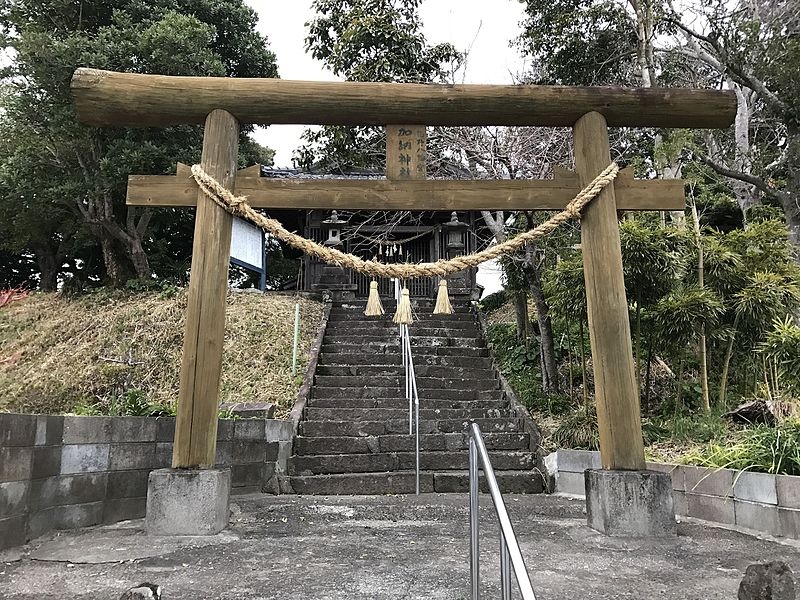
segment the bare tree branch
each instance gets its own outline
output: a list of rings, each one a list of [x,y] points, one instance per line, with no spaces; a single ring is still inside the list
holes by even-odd
[[[695,157],[719,174],[729,178],[744,182],[752,185],[770,197],[782,202],[790,196],[786,193],[775,189],[760,177],[750,174],[728,168],[701,154],[696,153]]]
[[[757,77],[734,64],[731,60],[725,48],[721,45],[716,37],[702,35],[674,18],[667,20],[683,31],[694,52],[695,57],[724,74],[728,74],[736,82],[754,91],[777,112],[782,113],[788,110],[788,106]],[[716,56],[701,48],[697,41],[701,41],[709,46],[716,52]]]

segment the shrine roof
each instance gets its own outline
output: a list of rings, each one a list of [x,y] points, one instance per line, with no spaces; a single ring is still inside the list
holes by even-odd
[[[348,172],[337,174],[331,174],[318,172],[308,171],[301,169],[277,168],[262,165],[261,170],[261,176],[273,179],[291,179],[324,180],[342,179],[349,180],[377,180],[385,178],[384,174],[379,172],[360,171]]]

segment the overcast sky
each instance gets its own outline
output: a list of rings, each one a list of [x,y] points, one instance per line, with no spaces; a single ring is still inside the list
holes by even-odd
[[[514,75],[524,71],[524,64],[516,49],[510,48],[509,43],[520,31],[519,24],[523,17],[522,4],[516,0],[426,0],[422,2],[421,13],[425,36],[430,44],[450,41],[461,51],[469,50],[468,64],[462,82],[493,84],[511,83]],[[276,54],[280,78],[299,80],[334,80],[338,79],[317,61],[306,55],[304,49],[305,30],[304,23],[314,17],[310,0],[292,0],[280,4],[266,0],[246,0],[259,14],[259,31],[267,36],[272,50]],[[299,145],[299,137],[305,126],[280,125],[256,132],[258,141],[276,150],[275,164],[280,167],[291,166],[292,151]]]

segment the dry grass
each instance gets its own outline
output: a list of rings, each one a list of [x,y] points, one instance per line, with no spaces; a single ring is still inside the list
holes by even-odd
[[[133,390],[144,395],[148,402],[172,405],[177,397],[187,293],[181,290],[174,294],[152,292],[136,294],[102,291],[69,301],[52,294],[38,294],[0,309],[0,410],[8,410],[56,414],[71,411],[80,404],[109,406],[122,395]],[[227,321],[220,395],[220,402],[258,401],[275,403],[285,411],[291,407],[306,367],[309,348],[317,333],[322,313],[322,304],[301,299],[300,344],[298,376],[292,377],[291,366],[295,297],[241,293],[228,293]]]

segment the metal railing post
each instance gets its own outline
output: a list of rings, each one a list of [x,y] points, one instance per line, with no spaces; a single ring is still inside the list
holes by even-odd
[[[415,456],[416,464],[415,483],[416,495],[419,495],[420,491],[420,441],[419,418],[419,397],[417,388],[416,375],[414,371],[413,360],[410,362],[413,381],[413,389],[415,405]],[[410,340],[409,343],[409,356],[411,356],[410,345]]]
[[[477,448],[474,439],[470,435],[469,442],[469,504],[470,526],[470,564],[471,586],[471,600],[479,600],[479,526],[478,515],[479,509],[478,482],[478,461]]]
[[[500,533],[500,562],[501,584],[501,594],[502,600],[511,600],[511,584],[510,563],[507,543],[502,530]]]
[[[535,596],[514,529],[511,523],[479,426],[473,422],[469,428],[469,465],[470,487],[470,563],[472,600],[479,600],[478,512],[478,469],[482,467],[486,483],[500,527],[500,552],[501,590],[503,600],[511,600],[511,581],[510,572],[512,568],[523,600],[535,600]]]
[[[297,372],[298,352],[299,329],[300,309],[299,302],[296,302],[295,307],[294,330],[292,364],[292,375],[295,376]]]
[[[400,334],[403,356],[403,362],[406,398],[409,405],[409,435],[413,434],[413,416],[412,393],[412,383],[410,368],[411,358],[409,336],[407,325],[400,325]]]

